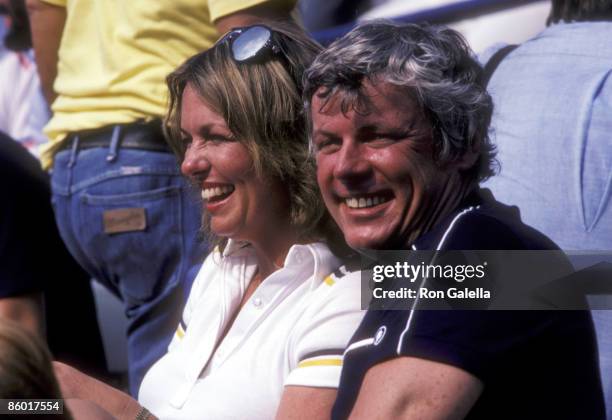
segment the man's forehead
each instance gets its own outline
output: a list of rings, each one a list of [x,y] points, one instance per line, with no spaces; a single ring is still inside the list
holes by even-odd
[[[366,124],[389,119],[397,120],[410,119],[421,112],[420,108],[411,89],[382,82],[374,84],[366,80],[358,90],[351,91],[339,89],[326,95],[326,89],[322,87],[315,92],[311,105],[313,119],[322,118],[340,118],[349,119],[356,123]]]

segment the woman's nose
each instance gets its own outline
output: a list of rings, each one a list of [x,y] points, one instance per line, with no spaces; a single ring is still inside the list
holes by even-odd
[[[207,159],[206,154],[202,148],[198,148],[191,145],[185,152],[184,158],[181,165],[181,171],[185,176],[189,177],[193,177],[199,175],[206,172],[210,170],[210,163]]]

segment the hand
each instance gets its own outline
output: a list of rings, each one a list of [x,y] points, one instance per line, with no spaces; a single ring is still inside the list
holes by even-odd
[[[128,395],[92,377],[86,375],[70,366],[60,362],[53,362],[54,370],[59,382],[61,391],[64,398],[72,398],[89,401],[99,406],[118,419],[134,419],[141,408],[137,401]]]
[[[89,401],[71,398],[73,399],[64,399],[65,406],[63,407],[68,409],[73,419],[78,420],[84,419],[91,420],[117,420],[111,414],[96,404]]]

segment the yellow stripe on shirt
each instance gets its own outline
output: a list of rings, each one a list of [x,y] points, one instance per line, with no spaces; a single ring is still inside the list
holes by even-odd
[[[315,366],[342,366],[342,361],[341,357],[336,359],[325,359],[309,360],[303,361],[298,364],[298,368],[301,368]]]

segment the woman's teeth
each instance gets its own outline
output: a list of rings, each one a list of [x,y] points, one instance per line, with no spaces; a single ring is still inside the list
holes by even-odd
[[[372,197],[349,198],[345,199],[346,205],[350,208],[363,208],[372,207],[383,203],[390,200],[381,196],[370,196]]]
[[[205,200],[210,200],[210,199],[225,195],[230,193],[233,192],[234,188],[233,186],[220,186],[222,187],[207,188],[203,189],[201,193],[202,199]]]

